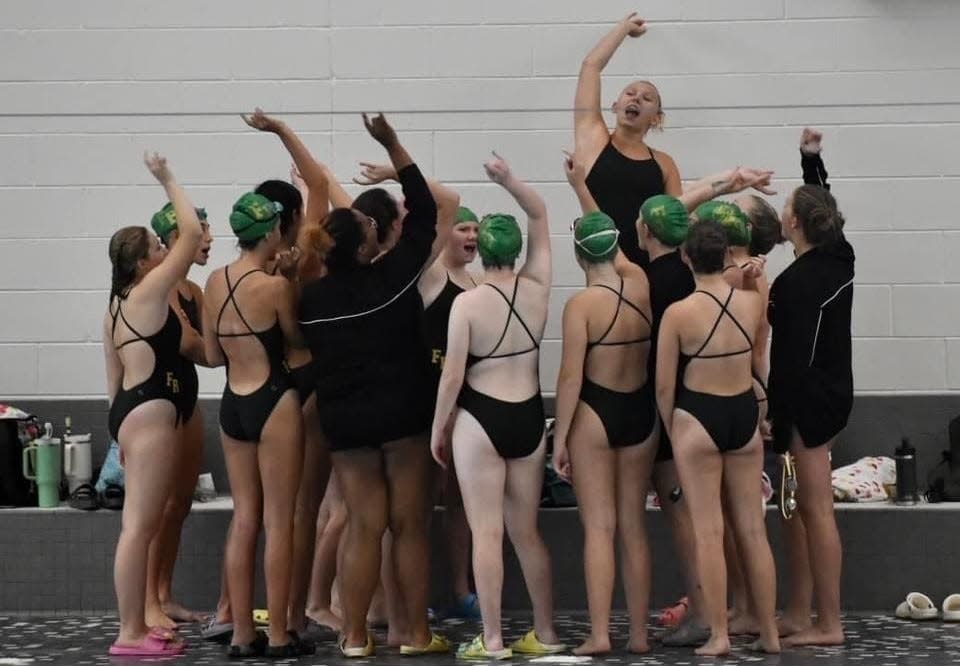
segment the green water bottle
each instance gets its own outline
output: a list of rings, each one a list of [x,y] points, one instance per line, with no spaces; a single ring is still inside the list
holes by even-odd
[[[25,478],[35,481],[38,489],[39,508],[54,508],[59,506],[60,485],[62,468],[61,443],[59,438],[53,438],[53,429],[51,423],[46,423],[44,427],[44,435],[32,441],[23,451],[23,473]]]

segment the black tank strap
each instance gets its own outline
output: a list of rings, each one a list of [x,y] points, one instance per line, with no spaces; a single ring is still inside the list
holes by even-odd
[[[146,340],[146,338],[137,331],[128,321],[122,312],[121,302],[122,300],[120,296],[117,296],[117,305],[116,312],[111,311],[112,322],[111,333],[111,339],[115,335],[115,331],[117,326],[118,320],[122,320],[126,327],[133,332],[136,337],[126,341],[118,345],[115,344],[115,349],[119,350],[127,345],[132,343]]]
[[[451,276],[448,270],[446,274],[447,282],[446,286],[452,285],[460,289],[459,284],[454,281]],[[468,276],[473,287],[477,287],[477,283],[474,279],[472,275],[468,273]]]
[[[502,358],[524,354],[539,348],[535,337],[520,315],[515,308],[515,302],[520,278],[516,278],[511,298],[508,298],[504,292],[495,285],[488,283],[484,283],[496,291],[504,300],[507,303],[509,310],[507,319],[500,337],[493,349],[487,355],[477,358],[480,360],[491,358]],[[514,315],[525,331],[533,344],[532,348],[520,351],[501,354],[496,353],[506,336],[511,321]]]
[[[752,350],[752,342],[750,336],[737,319],[730,312],[728,307],[735,290],[731,288],[726,299],[722,302],[715,296],[711,293],[703,290],[698,290],[694,293],[701,293],[706,295],[716,302],[720,309],[717,317],[704,342],[697,351],[689,358],[719,358],[737,355],[746,353]],[[718,354],[701,354],[712,338],[724,316],[727,316],[737,327],[742,333],[748,344],[748,349]]]
[[[218,337],[242,337],[257,334],[244,317],[235,298],[235,293],[241,282],[251,274],[264,271],[258,268],[252,269],[243,274],[235,283],[231,284],[229,273],[229,266],[224,267],[226,283],[228,287],[228,294],[219,312],[216,324],[216,333]],[[249,332],[243,333],[220,333],[220,324],[226,308],[229,303],[232,303],[241,321],[247,328]]]
[[[617,296],[618,300],[614,315],[607,328],[597,341],[592,342],[588,342],[588,349],[597,346],[614,346],[630,344],[636,344],[649,341],[650,337],[618,342],[605,342],[605,340],[614,326],[619,316],[623,304],[627,305],[643,318],[646,323],[650,326],[651,322],[644,312],[633,303],[623,297],[624,283],[623,277],[621,275],[618,290],[615,290],[608,285],[603,284],[591,285],[606,289]]]

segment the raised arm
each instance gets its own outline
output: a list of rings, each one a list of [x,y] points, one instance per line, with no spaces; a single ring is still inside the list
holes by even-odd
[[[364,113],[362,117],[365,126],[371,136],[384,147],[396,172],[399,174],[404,168],[413,164],[413,160],[399,141],[395,132],[381,113],[371,119]]]
[[[178,240],[160,264],[146,275],[140,283],[140,292],[148,299],[161,299],[166,302],[170,291],[187,273],[202,239],[202,228],[195,208],[167,165],[166,159],[158,154],[144,154],[144,162],[151,173],[164,188],[169,201],[173,204],[177,220]]]
[[[565,156],[564,163],[564,168],[567,179],[577,198],[581,208],[582,213],[585,214],[599,210],[599,207],[589,190],[586,184],[586,172],[584,164],[577,156],[563,150]]]
[[[733,194],[752,188],[766,195],[777,194],[769,187],[774,171],[745,167],[736,167],[701,179],[684,187],[683,193],[678,197],[690,213],[699,205],[719,196]]]
[[[287,124],[280,120],[267,115],[258,107],[251,116],[241,116],[249,126],[262,131],[273,133],[278,136],[292,158],[308,190],[308,195],[304,213],[304,220],[308,222],[318,222],[324,218],[329,210],[329,181],[327,172],[321,164],[315,159],[299,137]]]
[[[564,168],[567,179],[577,197],[583,214],[585,215],[600,209],[586,185],[586,173],[583,163],[575,156],[564,150]],[[614,260],[614,267],[621,276],[626,277],[647,278],[644,270],[626,258],[622,250],[618,250]]]
[[[432,268],[447,242],[455,222],[457,213],[460,203],[460,196],[458,192],[436,181],[428,180],[428,185],[437,207],[437,216],[436,237],[431,247],[431,251],[426,264],[427,269]],[[446,271],[441,266],[437,268]]]
[[[386,150],[403,191],[406,214],[402,222],[401,235],[396,247],[375,263],[379,269],[391,274],[393,279],[405,280],[411,272],[415,275],[420,273],[429,258],[436,235],[437,217],[437,204],[423,175],[397,137],[395,132],[381,113],[371,119],[363,113],[363,121],[368,132]]]
[[[428,266],[432,267],[444,246],[455,221],[460,202],[460,197],[459,193],[435,180],[427,179],[427,184],[437,206],[437,235],[432,246],[431,254],[428,260]],[[376,185],[388,180],[398,181],[397,173],[392,165],[367,162],[360,162],[361,172],[359,176],[353,178],[353,182],[360,185],[369,186]]]
[[[801,165],[804,183],[820,186],[829,191],[831,186],[827,181],[828,174],[821,156],[822,144],[822,132],[811,128],[804,128],[801,137],[800,145],[801,157]]]
[[[609,139],[609,133],[603,118],[601,108],[601,73],[611,58],[626,37],[639,37],[647,31],[644,21],[634,12],[615,25],[591,50],[581,63],[575,98],[574,125],[576,151],[584,156],[596,156]]]
[[[446,469],[450,453],[450,421],[458,396],[463,384],[470,340],[469,322],[464,304],[464,294],[455,297],[451,308],[448,326],[448,344],[439,385],[436,405],[431,434],[431,453],[439,465]]]
[[[320,166],[327,178],[329,191],[329,205],[334,208],[348,208],[352,206],[353,198],[341,185],[332,171],[327,165],[321,162]],[[300,190],[305,202],[308,202],[308,192],[302,178],[294,165],[291,171],[291,180]]]
[[[553,467],[561,477],[569,481],[572,475],[571,463],[567,444],[567,440],[582,386],[584,363],[588,341],[588,335],[585,315],[578,306],[575,298],[569,299],[564,307],[562,325],[562,358],[556,388],[556,420],[554,434]]]
[[[333,208],[348,208],[352,206],[353,198],[341,185],[331,170],[324,164],[324,168],[327,174],[330,190],[330,202]]]
[[[483,165],[490,180],[500,185],[511,194],[528,218],[527,250],[525,263],[518,273],[548,288],[551,283],[551,250],[546,206],[542,198],[535,189],[512,174],[509,166],[495,151],[492,159]]]

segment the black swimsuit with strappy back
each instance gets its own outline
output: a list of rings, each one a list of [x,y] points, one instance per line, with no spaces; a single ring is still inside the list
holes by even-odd
[[[476,391],[465,380],[456,403],[475,418],[483,428],[499,455],[504,458],[523,458],[536,451],[543,436],[545,421],[544,407],[540,390],[528,399],[518,402],[504,401]],[[513,290],[512,297],[508,299],[504,292],[492,284],[485,284],[497,291],[510,308],[501,337],[489,354],[483,356],[468,354],[467,368],[488,359],[506,358],[539,352],[539,343],[514,307],[519,282],[517,278]],[[532,342],[531,348],[500,354],[496,353],[506,336],[511,320],[515,316]]]
[[[580,399],[594,411],[603,425],[609,445],[613,448],[619,448],[639,444],[648,439],[656,424],[656,412],[653,389],[649,380],[633,391],[623,392],[607,388],[591,381],[584,372],[580,394]],[[624,280],[621,276],[619,290],[600,284],[594,286],[605,288],[618,296],[618,300],[614,316],[606,330],[598,340],[587,343],[587,355],[598,346],[621,346],[645,343],[650,341],[650,336],[630,340],[610,342],[606,340],[620,315],[621,307],[624,303],[631,308],[651,326],[650,319],[635,305],[623,297]]]
[[[118,321],[122,320],[127,327],[136,337],[115,346],[117,350],[136,342],[145,342],[154,353],[154,368],[149,377],[139,384],[129,389],[119,388],[110,407],[108,425],[110,434],[114,441],[118,441],[120,427],[128,414],[139,405],[152,400],[167,400],[172,403],[176,411],[176,425],[190,418],[186,413],[182,377],[184,365],[179,353],[182,330],[177,314],[169,306],[166,320],[160,330],[149,336],[143,336],[127,321],[122,311],[122,302],[126,297],[118,297],[116,312],[111,311],[112,322],[111,337],[115,332]]]
[[[752,387],[737,395],[725,396],[693,391],[686,387],[685,383],[681,383],[676,399],[675,408],[684,410],[699,421],[722,453],[737,450],[747,445],[757,430],[759,411]],[[752,353],[753,347],[749,334],[727,308],[735,291],[732,287],[724,303],[708,291],[698,290],[694,293],[703,293],[715,301],[720,308],[717,318],[700,348],[692,356],[680,352],[680,376],[684,376],[687,365],[695,359],[716,359]],[[703,354],[725,315],[734,323],[747,341],[747,348],[721,353]]]
[[[259,442],[265,424],[279,401],[287,391],[294,388],[284,362],[284,336],[278,320],[266,331],[254,331],[242,314],[235,297],[236,291],[242,281],[251,274],[264,271],[260,269],[253,269],[242,275],[235,283],[231,284],[229,276],[229,267],[225,267],[225,272],[228,294],[219,312],[216,325],[217,338],[254,336],[260,341],[268,360],[270,372],[264,384],[250,394],[238,395],[232,391],[228,380],[224,388],[220,409],[220,424],[225,434],[237,440]],[[249,331],[241,333],[220,333],[220,325],[226,306],[232,303],[241,321]],[[229,360],[227,366],[229,374]]]

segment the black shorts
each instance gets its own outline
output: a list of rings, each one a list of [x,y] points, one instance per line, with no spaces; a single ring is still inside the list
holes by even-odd
[[[416,435],[428,435],[433,416],[433,401],[422,389],[411,392],[398,391],[391,396],[366,396],[359,394],[319,400],[318,405],[321,426],[327,439],[330,451],[337,451],[379,447],[388,442]]]

